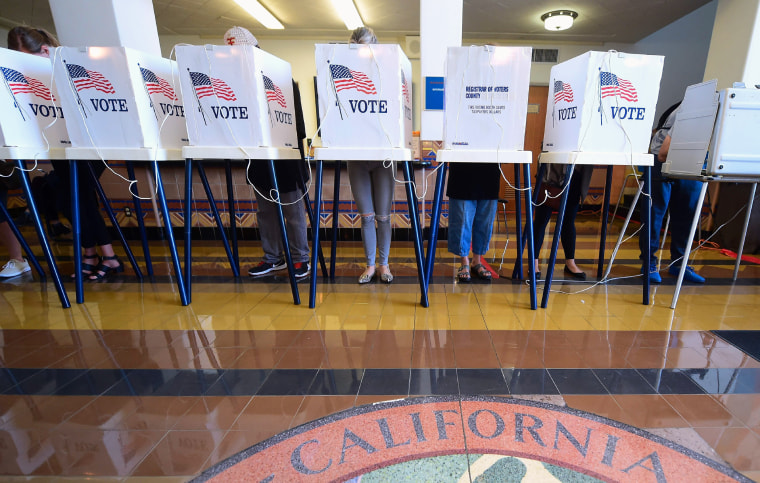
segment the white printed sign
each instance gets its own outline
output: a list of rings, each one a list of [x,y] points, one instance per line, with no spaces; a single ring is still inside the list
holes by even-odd
[[[522,150],[524,145],[532,47],[521,47],[472,46],[468,47],[452,47],[448,49],[445,86],[445,98],[444,149],[477,149]]]

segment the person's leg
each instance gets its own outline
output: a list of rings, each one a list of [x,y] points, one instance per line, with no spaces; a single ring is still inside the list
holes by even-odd
[[[67,160],[51,160],[57,174],[61,189],[58,191],[60,208],[68,220],[72,220],[71,204],[72,200],[70,186],[70,172],[69,165]],[[81,242],[83,246],[82,267],[82,272],[83,276],[88,277],[92,274],[99,264],[100,260],[95,247],[95,242],[89,239],[85,242],[85,234],[91,232],[85,229],[85,221],[82,215],[84,208],[85,201],[80,198],[80,224]],[[80,175],[80,197],[84,196],[85,192],[81,184],[83,179],[89,180],[89,174],[85,177],[81,176],[86,167],[80,166],[78,172]],[[88,198],[88,204],[94,201]],[[79,249],[79,247],[74,247],[74,249]],[[70,275],[74,278],[75,274]],[[97,203],[97,199],[93,202]]]
[[[483,256],[487,254],[490,245],[490,241],[492,234],[494,219],[496,214],[497,204],[497,200],[477,200],[476,207],[472,225],[472,245],[473,257],[472,266],[479,278],[486,279],[491,279],[491,273],[482,266]]]
[[[373,201],[376,213],[378,255],[377,262],[377,270],[385,282],[390,282],[393,278],[389,266],[389,257],[391,238],[391,214],[395,187],[394,174],[394,166],[383,167],[383,163],[378,163],[371,172]]]
[[[8,262],[3,265],[0,270],[0,278],[7,278],[14,277],[23,273],[32,270],[28,263],[23,257],[21,246],[18,240],[7,222],[1,214],[0,216],[0,243],[7,249],[9,258]],[[0,202],[4,204],[6,203],[4,196],[0,196]]]
[[[565,264],[568,270],[576,274],[583,274],[582,270],[575,264],[576,232],[575,221],[581,201],[581,195],[583,175],[579,171],[573,178],[569,187],[568,199],[563,220],[563,225],[560,232],[561,240],[565,256]]]
[[[18,240],[8,224],[4,215],[0,212],[0,242],[8,251],[9,259],[20,262],[24,262],[21,246]],[[0,203],[7,207],[7,190],[0,188]]]
[[[670,246],[671,262],[678,262],[672,264],[669,269],[670,274],[677,274],[680,269],[681,258],[688,255],[690,251],[689,242],[689,233],[695,212],[702,208],[697,206],[702,186],[701,182],[690,180],[675,180],[672,185],[670,204],[671,213],[677,216],[671,216],[671,241]],[[705,279],[694,272],[693,267],[688,267],[684,280],[695,283],[704,283]]]
[[[656,254],[659,247],[660,233],[662,227],[662,223],[670,201],[671,187],[670,182],[661,180],[652,180],[651,193],[652,212],[651,221],[651,237],[648,241],[644,235],[643,237],[644,230],[641,231],[639,237],[640,257],[643,261],[645,243],[649,242],[650,246],[651,261],[649,269],[650,273],[650,277],[656,284],[661,281],[660,275],[655,270],[657,263],[657,259]],[[646,199],[642,199],[642,203],[646,203]],[[642,267],[642,273],[644,273],[644,267]]]
[[[276,204],[270,201],[256,191],[255,195],[257,202],[257,221],[262,247],[264,253],[263,262],[275,266],[278,270],[285,268],[281,239],[278,227],[279,221],[279,217]]]
[[[470,277],[469,269],[470,269],[469,253],[472,240],[472,231],[473,221],[475,214],[475,202],[470,200],[464,200],[449,198],[448,244],[447,248],[449,252],[460,257],[460,267],[457,275],[460,281],[469,281]]]
[[[303,193],[300,188],[295,190],[281,194],[282,205],[286,226],[291,255],[294,263],[308,263],[310,253],[308,244],[306,216],[302,199]]]
[[[82,239],[85,259],[97,259],[97,246],[100,250],[101,258],[98,268],[91,273],[90,280],[103,279],[109,272],[123,272],[123,265],[114,252],[112,240],[100,208],[99,200],[96,190],[95,183],[89,173],[89,169],[82,165],[78,171],[80,178],[79,182],[80,188],[80,212]],[[101,161],[90,161],[98,178],[106,170],[105,164]]]
[[[545,202],[536,208],[533,222],[534,242],[534,256],[536,257],[534,261],[535,271],[539,273],[539,254],[544,240],[546,229],[551,218],[552,210]]]
[[[9,259],[21,262],[25,261],[24,260],[21,247],[18,241],[10,227],[7,221],[2,221],[0,224],[0,242],[7,250]]]
[[[374,277],[375,271],[375,260],[377,245],[377,237],[375,223],[375,209],[372,194],[372,186],[370,172],[371,162],[353,161],[348,163],[348,173],[351,190],[361,218],[361,226],[362,240],[365,253],[367,267],[359,279],[359,283],[367,283]]]

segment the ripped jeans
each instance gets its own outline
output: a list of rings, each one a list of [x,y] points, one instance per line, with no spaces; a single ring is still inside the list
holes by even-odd
[[[368,266],[374,266],[376,251],[378,252],[377,264],[382,265],[388,265],[391,234],[390,215],[393,201],[395,165],[385,168],[382,161],[348,161],[348,172],[351,189],[361,217],[361,225],[362,239]]]

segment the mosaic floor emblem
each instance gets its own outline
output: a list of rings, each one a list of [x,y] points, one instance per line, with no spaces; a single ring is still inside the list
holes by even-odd
[[[198,477],[196,481],[253,481],[257,482],[300,481],[363,482],[414,481],[477,482],[530,481],[553,482],[630,481],[659,483],[681,481],[698,482],[751,481],[735,471],[681,446],[636,428],[588,413],[542,403],[509,398],[474,397],[433,397],[406,399],[359,407],[340,412],[287,431],[254,446],[214,466]]]

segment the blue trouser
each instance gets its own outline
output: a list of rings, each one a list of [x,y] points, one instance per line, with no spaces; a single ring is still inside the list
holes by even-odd
[[[671,261],[676,261],[686,254],[689,234],[701,189],[701,183],[697,181],[676,179],[653,179],[651,188],[652,206],[652,222],[651,239],[649,240],[652,257],[652,264],[656,263],[657,259],[655,255],[659,247],[660,233],[664,216],[669,208],[671,213],[670,222],[671,241],[670,245]],[[640,234],[639,239],[639,246],[643,257],[645,239]]]
[[[465,257],[469,255],[471,244],[473,253],[477,255],[484,255],[488,252],[497,205],[497,200],[462,200],[449,198],[448,251],[461,257]]]

